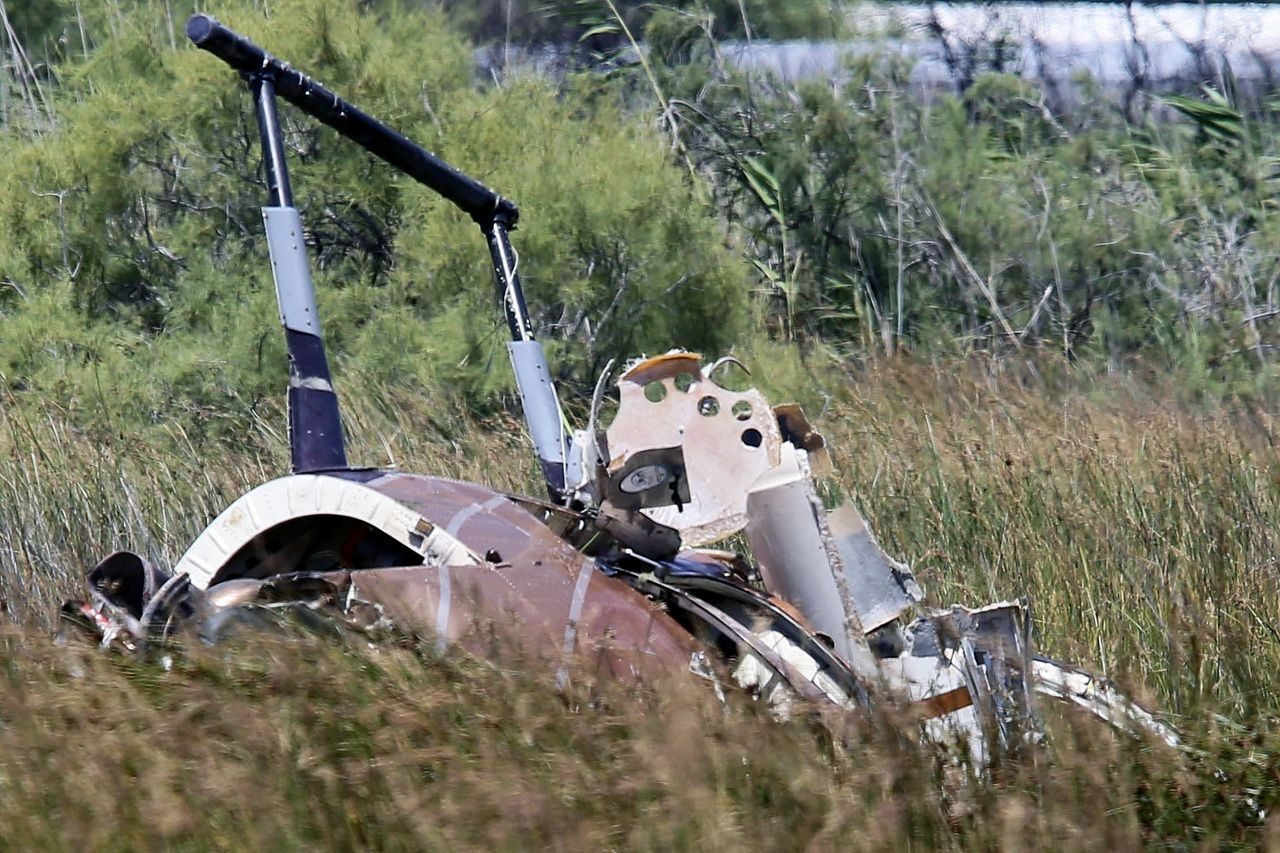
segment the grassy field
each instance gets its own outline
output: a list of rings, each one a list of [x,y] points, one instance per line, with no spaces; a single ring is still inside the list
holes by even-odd
[[[1042,650],[1109,675],[1175,721],[1188,740],[1182,751],[1115,735],[1074,714],[1044,708],[1051,735],[1046,748],[1020,760],[1001,759],[981,781],[968,780],[917,744],[909,719],[851,717],[841,738],[804,719],[778,724],[743,696],[722,705],[696,684],[662,685],[637,696],[612,685],[585,685],[564,696],[539,678],[409,642],[376,648],[319,637],[257,638],[217,649],[177,644],[167,666],[52,643],[53,615],[81,573],[107,551],[126,546],[170,564],[204,523],[246,487],[285,469],[278,411],[238,416],[234,439],[196,440],[178,423],[141,430],[74,430],[72,413],[10,399],[0,411],[0,597],[8,616],[0,638],[0,847],[125,849],[294,848],[455,849],[977,849],[1267,846],[1279,840],[1280,740],[1273,731],[1280,669],[1276,623],[1280,481],[1271,416],[1245,406],[1193,409],[1134,384],[1045,379],[1035,371],[968,362],[932,365],[885,362],[819,382],[829,399],[820,423],[835,451],[836,477],[860,502],[888,551],[912,562],[933,603],[976,603],[1031,596]],[[535,470],[514,421],[480,423],[404,389],[376,387],[347,402],[355,459],[529,490]]]

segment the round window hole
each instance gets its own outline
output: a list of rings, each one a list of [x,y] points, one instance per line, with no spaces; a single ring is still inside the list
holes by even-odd
[[[744,431],[741,435],[741,440],[744,445],[755,448],[760,447],[763,439],[761,432],[756,429],[752,428]]]
[[[692,374],[687,372],[680,372],[674,379],[674,384],[677,390],[687,393],[693,385],[695,380]]]
[[[745,421],[751,418],[752,412],[752,407],[750,403],[744,400],[740,400],[733,405],[731,411],[735,419],[739,421]]]
[[[700,415],[708,417],[715,416],[720,411],[720,405],[718,400],[712,396],[704,396],[698,401],[697,408]]]
[[[667,396],[667,389],[664,383],[660,381],[654,381],[647,383],[644,387],[644,394],[647,400],[654,403],[661,402]]]

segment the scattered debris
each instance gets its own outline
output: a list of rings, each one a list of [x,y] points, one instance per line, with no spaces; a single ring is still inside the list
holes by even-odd
[[[938,610],[922,607],[923,593],[908,567],[883,552],[852,502],[824,500],[815,472],[829,468],[825,441],[796,406],[772,406],[757,389],[732,390],[716,378],[728,362],[705,363],[694,353],[675,352],[635,362],[620,373],[618,412],[606,429],[598,428],[599,391],[588,428],[568,433],[541,347],[532,332],[508,235],[519,215],[514,205],[208,17],[196,14],[187,24],[190,40],[242,72],[254,96],[270,192],[264,218],[290,360],[289,419],[293,473],[259,486],[236,500],[199,535],[168,574],[127,551],[111,554],[88,574],[89,600],[64,606],[65,625],[80,626],[106,645],[136,652],[182,628],[211,643],[240,627],[266,628],[281,617],[369,635],[416,634],[493,657],[495,636],[544,664],[561,687],[578,671],[627,681],[683,671],[749,691],[785,715],[804,701],[843,710],[896,701],[913,706],[929,738],[963,741],[975,759],[1014,746],[1037,733],[1033,696],[1078,704],[1108,723],[1178,743],[1174,731],[1098,677],[1034,655],[1030,609],[1025,601]],[[512,341],[509,350],[529,429],[547,484],[549,500],[507,495],[481,485],[427,476],[352,467],[347,463],[337,400],[329,376],[297,209],[293,209],[275,98],[284,98],[452,201],[476,220],[487,240]],[[744,535],[751,557],[726,550],[727,538]]]

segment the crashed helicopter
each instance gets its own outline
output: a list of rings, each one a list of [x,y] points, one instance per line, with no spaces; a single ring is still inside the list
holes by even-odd
[[[597,421],[609,372],[598,382],[588,425],[569,431],[527,310],[509,234],[517,225],[517,206],[206,15],[194,15],[186,24],[189,40],[239,71],[253,95],[269,197],[262,213],[289,360],[288,413],[292,472],[248,491],[215,518],[168,571],[126,551],[110,555],[87,574],[88,599],[63,606],[66,624],[87,628],[102,644],[135,648],[183,629],[211,642],[261,612],[300,612],[364,631],[395,630],[489,654],[481,628],[497,626],[563,687],[576,671],[631,681],[682,671],[744,688],[783,714],[803,701],[836,711],[895,701],[914,706],[929,738],[960,739],[978,760],[1036,731],[1035,696],[1073,703],[1121,729],[1142,730],[1175,745],[1177,733],[1101,678],[1035,654],[1027,602],[929,609],[909,568],[886,555],[851,502],[825,506],[816,479],[828,463],[824,440],[795,405],[772,406],[756,389],[736,390],[723,378],[731,358],[707,363],[691,352],[673,352],[626,365],[617,381],[618,412],[605,428]],[[276,103],[282,98],[446,198],[474,219],[486,239],[511,340],[507,345],[528,428],[550,499],[513,496],[477,484],[348,464],[338,402],[331,382],[298,211],[293,203]],[[750,559],[725,548],[730,536],[749,543]]]

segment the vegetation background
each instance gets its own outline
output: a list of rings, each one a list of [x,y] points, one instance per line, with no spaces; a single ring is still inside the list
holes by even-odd
[[[236,494],[286,468],[280,400],[284,359],[257,210],[263,194],[250,102],[230,71],[183,43],[189,1],[2,2],[0,13],[0,535],[0,838],[6,846],[491,848],[850,847],[1250,847],[1274,843],[1280,793],[1278,579],[1280,472],[1275,452],[1277,102],[1224,76],[1185,91],[1114,102],[1082,78],[1071,106],[1017,77],[972,66],[953,92],[918,98],[903,63],[873,52],[848,60],[838,79],[790,83],[728,63],[724,47],[735,39],[891,37],[864,27],[856,5],[759,1],[647,4],[584,0],[426,3],[407,0],[230,0],[207,10],[523,205],[516,242],[536,324],[571,406],[579,408],[607,359],[677,347],[739,354],[770,393],[802,401],[838,449],[835,478],[856,497],[890,551],[912,561],[936,604],[1031,596],[1045,651],[1104,672],[1169,714],[1188,737],[1181,751],[1120,737],[1047,709],[1052,738],[1032,759],[1002,759],[980,780],[957,782],[902,722],[854,720],[839,743],[799,721],[779,725],[741,696],[723,706],[698,693],[561,695],[533,677],[413,646],[358,649],[321,639],[174,650],[167,668],[52,644],[56,606],[100,555],[127,546],[165,565]],[[464,216],[311,121],[286,110],[287,144],[354,459],[531,490],[537,476],[518,422],[482,240]],[[476,72],[476,48],[543,58]]]

